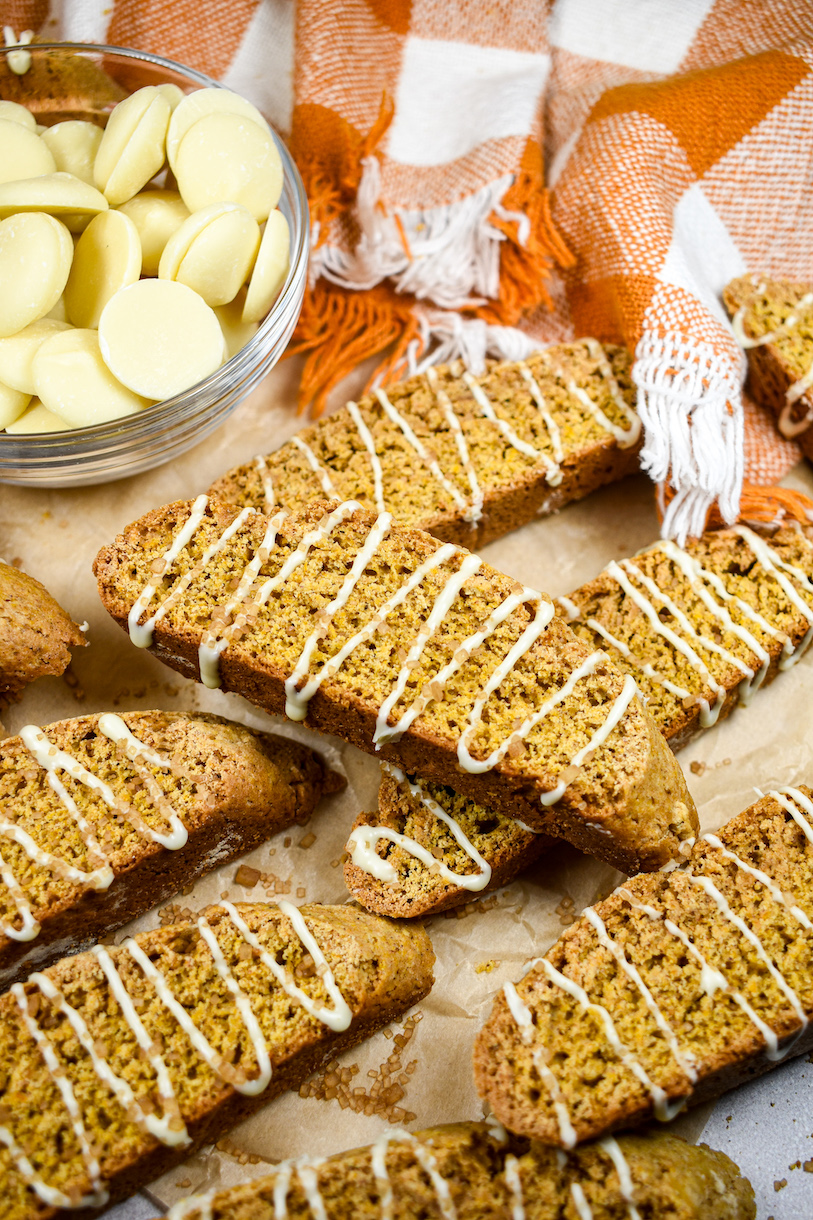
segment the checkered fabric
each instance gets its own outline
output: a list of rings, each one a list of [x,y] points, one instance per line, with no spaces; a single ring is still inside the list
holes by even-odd
[[[813,281],[813,210],[809,206],[813,145],[813,6],[806,0],[498,0],[200,0],[194,5],[166,5],[163,0],[7,0],[3,21],[65,38],[118,43],[156,51],[200,68],[253,99],[289,138],[309,193],[314,224],[311,283],[292,349],[305,355],[301,400],[321,408],[331,387],[368,356],[387,353],[385,376],[460,354],[476,367],[488,353],[517,359],[542,342],[590,333],[631,346],[646,436],[643,465],[664,486],[665,532],[681,537],[701,529],[710,509],[726,520],[806,507],[753,489],[775,483],[799,458],[799,452],[742,393],[745,365],[719,301],[723,284],[746,271]],[[543,177],[543,147],[554,214]]]

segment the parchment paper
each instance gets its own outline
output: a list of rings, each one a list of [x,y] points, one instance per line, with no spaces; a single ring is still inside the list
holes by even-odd
[[[301,426],[292,407],[300,365],[291,360],[278,367],[216,434],[170,466],[117,483],[83,489],[40,491],[0,485],[0,553],[40,579],[79,622],[88,620],[90,648],[78,651],[67,679],[40,679],[5,716],[5,731],[13,734],[26,722],[44,723],[89,712],[153,708],[210,710],[255,727],[270,727],[312,744],[348,776],[348,790],[323,802],[308,827],[280,835],[244,859],[265,873],[274,873],[293,901],[347,902],[339,860],[355,813],[375,807],[379,773],[375,761],[350,746],[266,715],[237,696],[207,690],[169,670],[131,644],[101,608],[91,570],[94,554],[125,524],[158,504],[195,495],[230,466],[276,447]],[[611,889],[621,876],[563,845],[526,876],[491,898],[430,922],[429,928],[437,958],[435,988],[419,1008],[423,1018],[402,1055],[404,1065],[417,1061],[400,1104],[414,1129],[441,1122],[482,1117],[483,1110],[473,1086],[470,1062],[473,1041],[501,984],[520,976],[527,960],[545,951],[573,917],[556,913],[564,897],[576,911]],[[805,660],[679,755],[705,829],[713,829],[752,802],[754,788],[813,781],[813,739],[809,731],[813,649]],[[604,490],[485,549],[483,557],[506,572],[554,595],[566,593],[598,572],[611,559],[629,555],[658,536],[651,484],[641,475]],[[373,1141],[384,1120],[341,1109],[338,1102],[287,1094],[234,1130],[218,1149],[205,1151],[149,1187],[154,1200],[169,1204],[185,1194],[268,1172],[268,1162],[299,1155],[325,1155]],[[265,900],[261,885],[247,890],[236,884],[234,862],[202,880],[175,902],[193,910],[226,895],[235,900]],[[393,1051],[393,1041],[380,1033],[341,1061],[360,1066],[353,1085],[369,1089],[373,1072]],[[802,1119],[797,1150],[783,1143],[775,1176],[796,1156],[812,1156],[809,1135],[813,1122]],[[689,1139],[698,1138],[712,1106],[677,1120],[676,1128]],[[813,473],[805,465],[785,481],[813,492]],[[335,395],[335,406],[360,390],[363,373],[347,381]],[[157,926],[160,914],[154,910],[125,932]],[[736,1093],[720,1103],[736,1113]],[[308,848],[299,845],[309,833],[317,838]],[[771,1212],[781,1220],[780,1198]]]

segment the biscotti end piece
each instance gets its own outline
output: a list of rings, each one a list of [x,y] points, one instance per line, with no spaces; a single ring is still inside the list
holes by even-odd
[[[813,285],[749,275],[730,281],[723,293],[723,299],[731,319],[737,341],[746,352],[748,363],[747,387],[757,402],[771,408],[777,416],[778,427],[784,438],[796,440],[809,458],[813,455]]]
[[[416,1132],[385,1131],[374,1146],[347,1152],[316,1162],[281,1163],[273,1173],[249,1183],[182,1201],[169,1211],[169,1220],[277,1220],[281,1212],[274,1202],[284,1194],[284,1215],[291,1220],[379,1220],[387,1211],[383,1200],[390,1199],[390,1214],[405,1220],[448,1215],[460,1220],[504,1220],[513,1215],[552,1220],[560,1216],[618,1217],[636,1215],[685,1220],[752,1220],[756,1213],[752,1188],[728,1156],[660,1132],[621,1136],[616,1140],[581,1147],[565,1159],[553,1149],[508,1135],[492,1123],[457,1123]]]
[[[655,1117],[671,1118],[682,1108],[710,1098],[813,1046],[813,805],[810,788],[784,788],[768,794],[732,820],[716,835],[706,833],[696,842],[687,861],[669,873],[634,877],[580,918],[516,985],[508,983],[500,993],[474,1048],[476,1087],[508,1129],[564,1148]]]
[[[383,1027],[429,993],[434,958],[426,932],[415,925],[399,925],[346,907],[294,906],[282,900],[278,906],[226,903],[204,909],[196,918],[66,959],[0,998],[0,1100],[6,1137],[0,1144],[0,1179],[3,1183],[4,1220],[41,1220],[66,1208],[91,1207],[118,1201],[190,1155],[283,1091],[297,1086],[328,1058]]]
[[[81,629],[62,608],[40,582],[9,564],[0,561],[0,705],[17,700],[26,686],[38,678],[47,675],[61,675],[70,663],[70,649],[87,643]]]
[[[0,743],[0,846],[5,867],[0,887],[0,989],[62,955],[67,946],[76,952],[163,901],[212,868],[263,844],[275,832],[309,818],[322,794],[342,783],[309,748],[284,737],[255,731],[213,715],[154,711],[84,716],[39,728],[32,725]]]
[[[201,497],[194,502],[169,505],[138,520],[97,556],[95,567],[102,603],[135,641],[184,674],[239,693],[270,711],[291,716],[435,782],[447,784],[484,805],[490,804],[539,831],[556,835],[628,872],[659,867],[676,854],[680,841],[695,832],[696,814],[681,771],[637,696],[634,681],[624,678],[602,650],[589,650],[555,614],[551,599],[502,575],[477,556],[358,509],[356,503],[312,505],[299,513],[270,518]]]
[[[632,358],[628,350],[587,339],[550,346],[520,362],[489,362],[484,375],[472,377],[460,362],[434,368],[354,402],[302,431],[278,450],[231,470],[212,485],[209,493],[239,507],[253,506],[269,513],[281,508],[296,512],[316,499],[356,500],[369,511],[389,510],[399,524],[428,531],[436,537],[475,550],[541,515],[546,515],[637,469],[642,427],[634,409],[636,393],[630,374]]]
[[[747,704],[760,688],[801,658],[810,643],[813,607],[813,527],[788,527],[762,532],[740,525],[706,533],[681,547],[669,540],[659,540],[631,557],[611,562],[599,576],[557,601],[561,612],[577,635],[592,647],[604,647],[622,671],[632,676],[639,685],[652,718],[674,751],[730,713],[739,702]]]
[[[361,814],[357,818],[346,847],[345,882],[352,896],[369,911],[398,918],[425,917],[453,908],[509,883],[520,870],[531,865],[555,842],[550,837],[525,830],[513,818],[469,800],[449,788],[413,777],[390,764],[383,764],[378,812]]]

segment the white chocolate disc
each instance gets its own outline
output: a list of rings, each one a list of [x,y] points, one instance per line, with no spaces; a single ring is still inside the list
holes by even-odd
[[[132,220],[135,225],[140,240],[142,257],[142,274],[152,276],[158,275],[161,256],[168,241],[190,215],[178,192],[169,190],[151,190],[141,192],[120,206],[118,210]]]
[[[34,399],[28,409],[13,423],[6,426],[6,432],[13,435],[21,435],[65,431],[70,429],[70,425],[47,409],[42,403]]]
[[[41,138],[53,156],[57,171],[67,172],[92,186],[94,185],[94,163],[103,135],[103,129],[90,122],[79,120],[67,120],[46,129]]]
[[[260,242],[260,233],[258,224],[247,210],[234,204],[213,204],[193,214],[177,232],[178,246],[186,246],[183,256],[174,275],[160,278],[172,278],[196,291],[212,308],[232,301],[248,277],[256,257]],[[187,226],[195,231],[190,242],[185,242],[184,230]]]
[[[0,119],[17,123],[31,131],[36,132],[38,125],[35,117],[24,105],[6,100],[0,100]]]
[[[0,428],[4,428],[13,423],[24,413],[31,400],[31,395],[19,391],[5,384],[0,381]]]
[[[34,357],[42,344],[55,334],[70,328],[68,324],[50,317],[44,317],[31,323],[16,334],[0,339],[0,381],[17,391],[30,396],[36,393],[33,368]]]
[[[115,293],[124,287],[137,281],[141,272],[141,246],[137,230],[132,220],[119,211],[110,210],[95,216],[76,244],[72,267],[64,292],[64,296],[70,322],[76,327],[97,328],[103,308]]]
[[[39,135],[17,122],[0,117],[0,183],[33,178],[56,171],[56,164],[50,151]]]
[[[249,102],[239,95],[225,89],[211,87],[198,90],[185,96],[173,112],[167,134],[167,158],[172,171],[176,172],[176,155],[181,141],[193,125],[202,118],[213,113],[229,113],[239,115],[252,121],[264,130],[269,131],[268,124],[260,112]]]
[[[283,182],[282,162],[272,135],[251,120],[231,113],[215,113],[201,119],[191,127],[182,140],[177,152],[175,170],[180,193],[192,213],[212,203],[228,201],[242,205],[259,221],[264,220],[279,201]]]
[[[162,400],[183,392],[218,369],[225,358],[225,344],[216,314],[198,295],[185,285],[162,279],[145,279],[122,290],[113,297],[103,311],[99,326],[99,339],[104,360],[117,378],[136,393],[152,399]]]
[[[65,304],[64,297],[62,295],[46,316],[46,318],[53,319],[63,322],[68,322],[67,310]]]
[[[71,174],[64,172],[57,172],[23,180],[11,181],[0,184],[0,217],[8,217],[15,213],[30,212],[44,212],[64,218],[64,223],[69,227],[72,219],[84,218],[85,222],[92,216],[108,209],[108,203],[104,196],[93,187]]]
[[[245,301],[245,291],[241,290],[232,302],[216,308],[215,312],[219,320],[226,344],[227,352],[227,358],[230,359],[241,350],[258,329],[257,323],[243,321],[243,309]]]
[[[113,111],[98,151],[94,168],[94,181],[112,205],[120,204],[133,197],[163,166],[165,159],[165,141],[171,110],[169,101],[155,87],[149,86],[121,102]],[[123,113],[112,135],[110,143],[106,144],[108,134],[116,114],[137,98],[138,105]],[[149,89],[148,105],[143,108],[144,95]]]
[[[277,297],[286,279],[289,268],[290,242],[288,221],[279,210],[275,210],[268,217],[252,274],[249,282],[243,314],[243,322],[259,322],[267,314]]]
[[[168,82],[156,86],[158,91],[168,102],[170,106],[170,110],[174,111],[186,95],[178,85]]]
[[[73,243],[66,227],[53,217],[41,212],[23,213],[0,221],[0,337],[14,335],[34,321],[45,316],[61,296],[70,270],[73,253]]]
[[[33,364],[37,392],[45,407],[61,418],[71,427],[86,427],[136,413],[148,404],[140,397],[121,384],[109,370],[102,358],[97,331],[86,329],[70,329],[47,340],[37,351]]]

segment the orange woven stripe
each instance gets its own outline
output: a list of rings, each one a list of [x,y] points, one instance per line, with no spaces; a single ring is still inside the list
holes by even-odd
[[[160,0],[117,0],[107,36],[109,43],[151,51],[189,65],[215,77],[223,76],[231,64],[260,0],[206,0],[206,4],[185,6],[179,14],[179,6]]]
[[[774,50],[714,68],[651,84],[626,84],[607,91],[592,108],[587,122],[597,122],[612,115],[641,111],[661,122],[672,132],[683,149],[695,174],[700,176],[725,154],[806,76],[809,70],[803,59]],[[705,121],[698,121],[698,116],[706,116]]]
[[[18,37],[24,30],[31,29],[38,31],[47,18],[49,10],[48,0],[4,0],[0,14],[0,25],[9,25]],[[48,31],[44,31],[41,37],[43,41]]]

